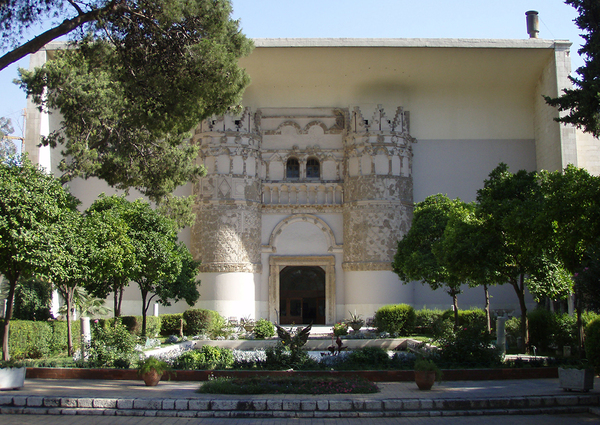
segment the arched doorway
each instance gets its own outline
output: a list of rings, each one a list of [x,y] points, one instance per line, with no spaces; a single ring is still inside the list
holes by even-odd
[[[326,274],[324,269],[318,266],[288,266],[281,269],[279,274],[280,290],[280,299],[279,312],[281,324],[306,324],[310,323],[319,324],[326,324]]]

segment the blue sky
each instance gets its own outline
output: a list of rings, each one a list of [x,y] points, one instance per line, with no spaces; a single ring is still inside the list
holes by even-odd
[[[251,38],[444,38],[473,38],[518,39],[527,38],[525,11],[538,10],[540,19],[540,38],[572,41],[572,65],[573,71],[584,63],[576,52],[583,41],[579,36],[580,31],[573,22],[577,15],[575,9],[560,0],[462,0],[458,1],[440,0],[380,0],[376,1],[356,0],[305,0],[301,2],[289,0],[233,0],[234,18],[240,19],[243,32]],[[28,68],[29,62],[27,58],[0,72],[0,116],[11,117],[16,136],[21,136],[23,129],[22,111],[26,104],[25,94],[12,82],[17,76],[17,66]]]

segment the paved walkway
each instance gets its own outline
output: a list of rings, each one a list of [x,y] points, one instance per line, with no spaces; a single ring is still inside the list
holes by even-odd
[[[587,393],[566,392],[559,388],[558,379],[542,379],[487,381],[447,381],[435,385],[431,391],[419,391],[414,382],[377,383],[382,391],[374,394],[296,395],[217,395],[195,393],[201,382],[164,381],[155,387],[146,387],[142,381],[112,380],[71,380],[27,379],[24,387],[20,390],[0,392],[0,424],[12,414],[120,416],[218,418],[275,419],[375,418],[406,417],[436,417],[498,415],[519,415],[600,414],[600,378],[596,378],[595,389]]]
[[[354,398],[383,399],[417,399],[421,398],[432,399],[461,399],[512,397],[545,397],[579,393],[564,392],[558,385],[558,379],[527,379],[523,380],[474,381],[445,381],[440,384],[435,384],[431,391],[420,391],[414,382],[380,382],[376,384],[381,388],[380,393],[356,395],[340,394],[323,396],[299,395],[244,395],[244,399],[324,399],[350,399]],[[116,380],[76,380],[26,379],[24,387],[20,390],[0,392],[0,396],[18,396],[109,398],[141,398],[182,399],[186,398],[203,399],[215,399],[215,394],[200,394],[195,392],[201,384],[200,382],[181,381],[161,381],[157,387],[146,387],[142,381]],[[596,377],[594,389],[587,394],[600,394],[600,378]],[[218,395],[224,399],[239,399],[240,395]]]

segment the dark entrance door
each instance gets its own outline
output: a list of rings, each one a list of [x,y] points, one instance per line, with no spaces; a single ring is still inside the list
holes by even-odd
[[[319,324],[325,324],[325,272],[321,267],[315,266],[287,266],[280,271],[280,324],[306,324],[310,323]]]

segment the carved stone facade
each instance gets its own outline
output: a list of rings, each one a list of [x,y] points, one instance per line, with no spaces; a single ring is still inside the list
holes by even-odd
[[[397,242],[409,229],[412,213],[412,138],[409,133],[407,112],[399,107],[389,119],[380,104],[366,120],[360,108],[264,108],[253,112],[247,107],[241,116],[217,117],[201,122],[193,139],[200,147],[200,160],[208,172],[194,187],[198,220],[192,231],[191,245],[194,256],[202,262],[201,273],[247,273],[257,275],[255,280],[268,284],[268,317],[279,320],[279,273],[287,266],[317,265],[325,270],[327,286],[324,296],[325,315],[328,322],[336,320],[336,306],[345,303],[335,294],[342,291],[345,271],[390,271]],[[295,226],[311,226],[294,236],[278,237]],[[324,240],[321,245],[314,241],[314,252],[310,240]],[[329,223],[343,223],[333,230]]]

